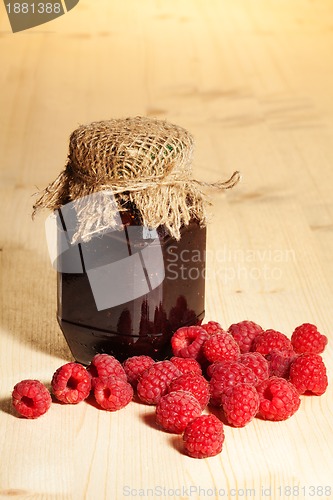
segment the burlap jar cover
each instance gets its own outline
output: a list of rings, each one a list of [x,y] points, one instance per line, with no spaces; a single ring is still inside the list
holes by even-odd
[[[92,196],[90,201],[76,205],[78,225],[72,241],[89,241],[94,234],[98,234],[115,226],[115,206],[110,204],[108,195],[103,198],[103,192],[111,191],[116,197],[118,211],[127,210],[129,202],[136,208],[143,225],[153,229],[163,225],[172,237],[179,240],[181,227],[188,224],[191,219],[196,219],[203,227],[207,222],[206,206],[209,202],[204,188],[214,188],[222,190],[232,188],[240,179],[240,173],[235,171],[229,180],[209,183],[193,179],[191,165],[193,150],[193,137],[183,128],[165,121],[138,116],[138,117],[95,122],[78,127],[70,136],[68,160],[64,171],[44,190],[34,206],[34,214],[41,208],[55,210],[67,203],[98,192],[102,195],[97,198]]]

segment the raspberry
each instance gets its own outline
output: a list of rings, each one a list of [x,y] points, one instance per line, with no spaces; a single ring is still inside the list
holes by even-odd
[[[282,350],[274,349],[267,355],[267,359],[269,363],[269,368],[270,376],[275,376],[288,379],[289,377],[289,373],[291,364],[297,355],[294,351],[288,350]]]
[[[243,427],[253,419],[257,413],[259,408],[259,396],[254,386],[245,383],[241,383],[228,389],[222,396],[222,406],[228,423],[236,427]]]
[[[184,447],[185,451],[190,457],[197,458],[205,458],[214,456],[221,452],[224,440],[224,431],[222,422],[214,415],[201,415],[188,424],[183,435]]]
[[[171,357],[170,361],[183,373],[190,373],[188,372],[195,373],[200,375],[202,374],[202,370],[200,364],[195,359],[191,358],[184,358],[173,356],[175,357]]]
[[[298,392],[292,384],[283,378],[276,377],[272,377],[260,383],[257,389],[260,399],[260,403],[258,415],[266,420],[279,421],[285,420],[294,414],[300,406],[300,398]]]
[[[230,334],[224,332],[222,333],[217,333],[212,335],[204,342],[203,349],[203,353],[206,359],[212,363],[214,362],[226,360],[236,360],[240,354],[240,350],[238,344]]]
[[[174,356],[188,358],[200,359],[202,352],[202,346],[205,341],[209,336],[205,329],[199,326],[192,326],[188,327],[182,327],[177,330],[173,335],[171,339],[171,343],[172,349]]]
[[[263,380],[268,379],[269,375],[269,366],[268,362],[263,355],[257,352],[251,352],[247,353],[242,353],[238,361],[245,366],[249,367],[254,373],[257,377],[258,383]]]
[[[91,377],[83,365],[72,362],[64,365],[57,369],[53,376],[51,384],[53,393],[58,400],[64,403],[72,404],[76,404],[87,398],[91,389]]]
[[[133,396],[133,389],[131,385],[127,382],[121,379],[110,376],[111,377],[97,379],[95,380],[94,393],[95,398],[97,403],[104,409],[110,411],[115,411],[124,408],[132,400]]]
[[[296,353],[310,353],[319,354],[323,352],[328,342],[327,336],[321,334],[317,329],[316,325],[305,323],[295,328],[293,333],[291,337],[291,342]]]
[[[127,377],[128,382],[134,387],[136,387],[139,379],[143,372],[153,364],[156,362],[149,356],[145,355],[140,355],[138,356],[133,356],[124,361],[123,366],[125,372]]]
[[[199,402],[202,409],[206,407],[209,401],[210,397],[209,382],[201,375],[191,373],[183,374],[172,381],[169,387],[168,392],[179,391],[187,391],[193,394]]]
[[[265,356],[270,353],[273,349],[284,350],[293,350],[291,342],[286,335],[273,329],[269,329],[262,333],[257,336],[254,340],[252,346],[252,350],[260,353]]]
[[[217,362],[211,364],[208,366],[206,372],[208,380],[209,379],[211,378],[213,374],[215,369],[219,366],[228,366],[232,365],[235,361],[225,360]]]
[[[262,327],[252,321],[245,320],[241,322],[233,324],[229,327],[228,331],[234,338],[238,344],[240,348],[240,352],[242,353],[251,352],[251,346],[253,341],[259,334],[263,332]]]
[[[217,322],[213,321],[209,321],[208,323],[199,325],[206,330],[209,335],[212,335],[216,333],[225,333],[225,332],[221,325]]]
[[[211,404],[215,406],[221,406],[221,396],[227,389],[240,383],[248,383],[253,386],[257,385],[258,381],[256,376],[251,369],[237,362],[226,365],[222,364],[214,369],[211,380],[210,379]]]
[[[328,382],[325,365],[320,355],[317,354],[305,353],[296,358],[292,363],[290,369],[290,381],[296,388],[301,395],[308,392],[318,395],[322,395],[326,390]]]
[[[12,403],[17,412],[21,415],[29,419],[34,419],[46,413],[50,407],[52,401],[51,396],[47,388],[39,380],[23,380],[15,385],[12,394]]]
[[[139,398],[144,402],[150,404],[157,404],[162,396],[167,393],[169,386],[173,379],[178,377],[182,374],[175,365],[169,360],[156,362],[143,373],[138,382],[137,391]]]
[[[103,353],[95,355],[87,369],[90,374],[92,378],[91,385],[93,389],[98,378],[107,378],[113,376],[127,382],[127,377],[124,369],[121,364],[116,358],[111,355]]]
[[[156,407],[156,422],[166,431],[179,434],[184,431],[188,423],[201,414],[201,407],[198,401],[190,392],[179,390],[180,391],[170,392],[162,397]]]

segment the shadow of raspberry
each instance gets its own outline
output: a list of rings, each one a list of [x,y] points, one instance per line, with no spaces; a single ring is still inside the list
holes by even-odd
[[[162,432],[166,432],[156,423],[155,414],[155,410],[149,413],[146,413],[140,416],[140,419],[149,427]]]
[[[207,409],[209,412],[211,414],[217,417],[223,424],[224,425],[228,425],[226,426],[232,427],[228,422],[222,409],[215,406],[209,405],[208,405]]]
[[[186,455],[185,451],[184,453],[184,448],[182,436],[181,434],[176,434],[178,435],[174,435],[170,436],[169,442],[171,447],[175,449],[177,451],[184,455]]]
[[[4,398],[0,398],[0,412],[6,413],[15,417],[20,418],[20,417],[13,407],[11,397],[6,397]]]

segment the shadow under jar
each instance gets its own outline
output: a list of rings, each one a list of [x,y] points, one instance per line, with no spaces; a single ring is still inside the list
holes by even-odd
[[[79,363],[88,364],[96,353],[109,353],[121,361],[135,355],[149,355],[156,360],[166,359],[172,355],[170,340],[173,333],[181,326],[200,324],[204,318],[206,227],[201,227],[198,221],[192,219],[188,225],[181,227],[181,237],[178,241],[169,235],[162,225],[152,232],[140,225],[139,220],[131,210],[120,212],[123,227],[93,238],[87,243],[79,243],[74,251],[80,260],[80,272],[58,272],[57,289],[58,301],[57,316],[59,324],[74,357]],[[67,260],[71,258],[70,251],[61,253],[59,259]],[[61,229],[66,234],[66,227],[60,211]],[[66,263],[60,263],[60,269],[65,269]]]

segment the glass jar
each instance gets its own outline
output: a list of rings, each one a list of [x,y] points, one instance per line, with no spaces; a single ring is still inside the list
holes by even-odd
[[[171,237],[162,226],[152,231],[140,225],[139,219],[132,209],[120,213],[123,227],[93,238],[87,243],[80,243],[68,251],[58,251],[60,264],[57,281],[58,306],[57,311],[58,322],[74,357],[79,363],[88,364],[96,353],[109,353],[121,361],[133,355],[148,355],[158,361],[172,356],[170,340],[173,333],[181,326],[200,324],[204,318],[206,229],[195,220],[191,220],[189,224],[181,227],[181,238],[177,240]],[[64,220],[60,216],[60,231],[68,232]],[[69,260],[71,272],[64,272]],[[77,268],[72,264],[76,258]]]

